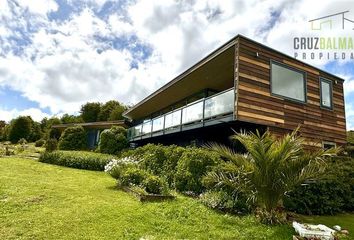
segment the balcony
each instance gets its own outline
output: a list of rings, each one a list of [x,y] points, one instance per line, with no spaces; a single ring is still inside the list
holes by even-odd
[[[128,138],[130,141],[134,141],[152,137],[159,136],[176,132],[212,125],[220,123],[224,121],[233,121],[234,103],[234,89],[232,88],[209,97],[198,100],[178,109],[174,110],[151,120],[145,120],[143,123],[128,129]]]

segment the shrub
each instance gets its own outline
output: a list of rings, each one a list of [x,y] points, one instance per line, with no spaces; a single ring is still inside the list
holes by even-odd
[[[35,147],[41,147],[45,145],[46,143],[44,139],[40,139],[35,142]]]
[[[74,168],[92,170],[103,171],[108,162],[112,159],[111,155],[90,152],[80,151],[55,151],[51,152],[44,152],[40,157],[39,161],[42,162],[58,165]]]
[[[226,212],[228,212],[240,214],[244,214],[249,213],[251,209],[250,206],[247,201],[246,197],[239,194],[229,192],[222,190],[210,190],[200,195],[200,201],[205,205],[211,208],[219,210]]]
[[[151,176],[147,176],[145,180],[144,180],[142,184],[147,192],[149,193],[156,194],[160,194],[163,192],[164,184],[163,180],[159,177],[158,176],[150,175]]]
[[[148,144],[133,150],[129,150],[123,153],[122,156],[131,156],[139,160],[141,168],[145,169],[154,174],[165,178],[169,185],[170,186],[174,186],[174,178],[176,171],[177,163],[185,150],[185,148],[176,146],[177,145],[164,146],[160,144],[154,145],[156,144]]]
[[[56,128],[51,128],[49,131],[49,137],[50,139],[54,139],[59,140],[59,139],[61,135],[61,133],[60,129]]]
[[[141,185],[142,183],[149,174],[144,170],[140,169],[136,167],[130,166],[124,170],[119,180],[123,186],[136,185]]]
[[[27,144],[27,140],[23,138],[21,138],[17,143],[22,145]]]
[[[349,145],[345,147],[345,151],[348,155],[349,156],[353,158],[354,158],[354,146],[350,145]]]
[[[191,191],[195,193],[201,193],[204,189],[201,181],[203,177],[210,168],[212,166],[216,165],[219,161],[219,155],[211,151],[204,149],[198,148],[189,148],[184,151],[177,165],[177,171],[175,177],[175,181],[176,189],[180,191]]]
[[[131,157],[127,157],[116,160],[112,159],[105,167],[105,172],[109,173],[113,178],[117,179],[118,185],[122,186],[133,187],[137,187],[141,189],[146,193],[159,194],[163,193],[164,194],[168,194],[168,187],[166,182],[161,178],[155,175],[153,175],[147,171],[143,169],[139,168],[139,165],[136,160]]]
[[[64,130],[59,140],[59,142],[58,146],[60,150],[82,150],[86,148],[87,146],[87,137],[84,128],[81,126],[77,126],[75,127],[70,127]]]
[[[128,141],[126,137],[126,129],[122,127],[113,126],[111,129],[107,129],[102,132],[100,136],[100,140],[98,146],[99,152],[103,153],[112,154],[117,154],[122,150],[127,147],[128,147]]]
[[[45,147],[46,151],[51,152],[57,150],[57,147],[58,143],[56,139],[48,139],[45,144]]]
[[[344,211],[354,211],[354,163],[353,159],[346,157],[335,157],[327,161],[326,173],[318,180],[300,186],[293,191],[289,193],[283,204],[288,210],[303,214],[314,214],[318,215],[333,214]]]
[[[126,157],[116,160],[117,159],[112,159],[105,167],[105,172],[109,173],[112,177],[118,180],[121,178],[123,173],[125,169],[129,167],[137,164],[136,160],[130,157]]]

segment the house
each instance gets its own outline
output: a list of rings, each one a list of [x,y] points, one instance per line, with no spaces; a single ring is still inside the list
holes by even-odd
[[[68,127],[81,126],[86,130],[87,134],[88,141],[88,146],[90,149],[94,149],[98,144],[101,132],[106,129],[110,129],[113,126],[120,126],[126,128],[127,128],[127,125],[124,120],[120,120],[116,121],[104,121],[98,122],[80,123],[76,123],[62,124],[54,125],[51,127],[63,131]]]
[[[343,84],[344,80],[334,75],[312,66],[245,37],[238,35],[168,83],[126,111],[123,115],[130,120],[132,126],[128,131],[128,138],[131,143],[138,146],[148,143],[178,144],[183,145],[195,144],[199,145],[211,141],[229,144],[229,136],[240,130],[253,131],[257,129],[261,132],[268,130],[276,136],[280,136],[293,130],[300,125],[300,133],[306,140],[305,144],[308,149],[346,144],[346,129]]]

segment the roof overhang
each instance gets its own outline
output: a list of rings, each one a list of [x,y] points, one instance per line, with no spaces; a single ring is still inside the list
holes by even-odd
[[[159,111],[181,100],[205,89],[210,89],[220,91],[233,87],[234,83],[235,41],[237,40],[233,39],[212,53],[171,81],[150,95],[134,106],[123,113],[124,116],[130,119],[139,119],[147,117],[151,114]]]
[[[343,79],[333,74],[313,66],[265,45],[239,34],[217,49],[187,70],[165,85],[123,113],[123,116],[130,119],[141,119],[170,105],[201,90],[208,88],[216,90],[225,90],[224,86],[230,83],[225,77],[225,73],[229,74],[229,70],[232,69],[232,76],[234,73],[234,59],[235,51],[234,47],[238,38],[246,39],[260,46],[280,54],[294,60],[316,69],[333,77],[343,82]]]
[[[77,123],[61,124],[53,125],[52,128],[63,129],[65,129],[69,127],[80,126],[81,126],[88,129],[108,129],[112,127],[113,126],[121,126],[125,128],[129,127],[128,126],[124,120],[120,120],[116,121],[107,121],[97,122],[81,123]]]

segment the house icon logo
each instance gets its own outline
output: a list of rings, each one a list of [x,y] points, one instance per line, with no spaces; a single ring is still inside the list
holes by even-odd
[[[322,17],[310,20],[309,21],[311,25],[311,30],[318,30],[340,28],[344,30],[346,26],[348,28],[350,27],[351,30],[354,30],[354,21],[350,19],[348,19],[345,15],[350,11],[342,11],[344,12],[340,12]]]

